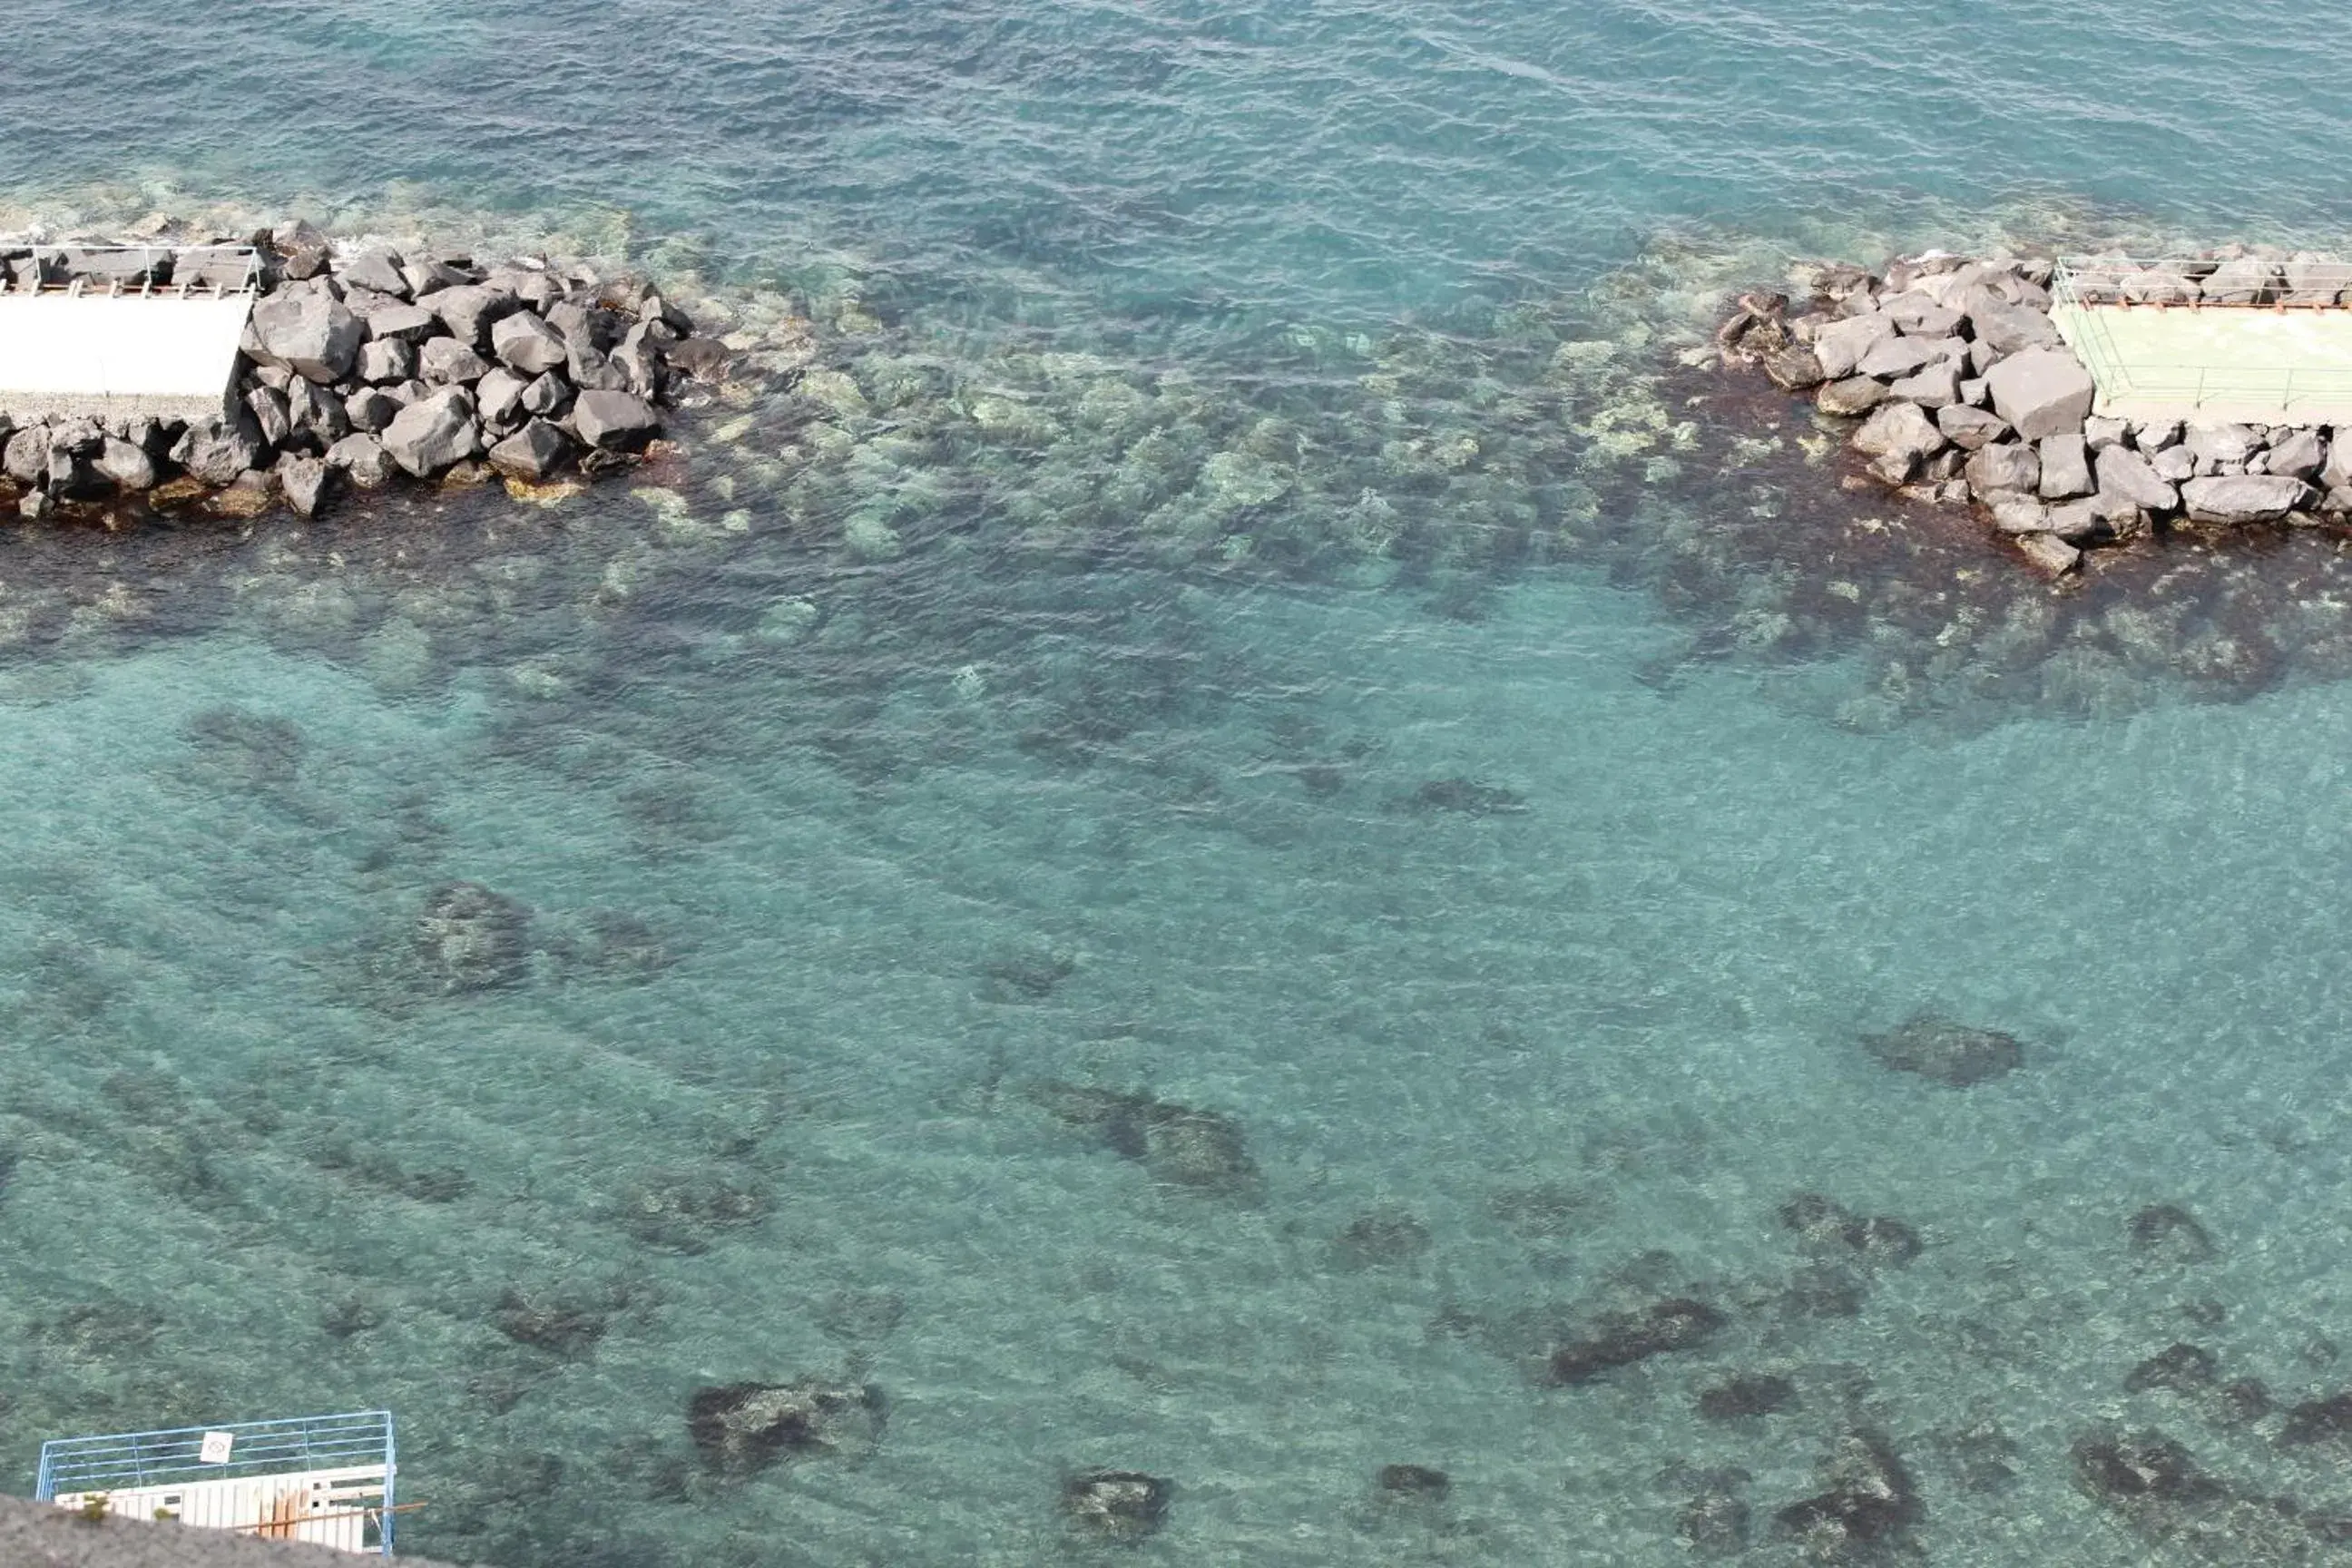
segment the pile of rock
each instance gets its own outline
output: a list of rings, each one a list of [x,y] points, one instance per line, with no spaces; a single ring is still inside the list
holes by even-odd
[[[2094,417],[2095,381],[2063,341],[2050,315],[2053,262],[1933,256],[1898,259],[1876,276],[1851,264],[1813,268],[1813,299],[1797,311],[1784,294],[1745,294],[1717,336],[1726,362],[1757,365],[1783,391],[1811,394],[1821,413],[1853,424],[1849,439],[1875,478],[1916,500],[1977,507],[2036,564],[2056,574],[2076,569],[2086,548],[2120,543],[2175,522],[2214,527],[2271,522],[2305,523],[2352,515],[2352,440],[2332,443],[2323,429]],[[2180,286],[2163,298],[2247,304],[2282,299],[2290,283],[2284,265],[2244,257],[2173,274]],[[2155,298],[2137,273],[2134,298]]]
[[[19,510],[38,518],[63,501],[104,502],[135,493],[163,503],[207,493],[218,511],[252,516],[280,501],[303,517],[315,516],[341,485],[373,490],[404,475],[417,480],[504,477],[516,485],[539,485],[572,468],[591,476],[629,466],[656,437],[677,374],[716,379],[728,354],[649,284],[532,258],[480,267],[467,256],[377,247],[340,249],[305,221],[265,236],[268,260],[243,342],[234,405],[219,416],[184,425],[142,417],[104,424],[88,417],[15,426],[0,415],[0,468],[23,492]]]

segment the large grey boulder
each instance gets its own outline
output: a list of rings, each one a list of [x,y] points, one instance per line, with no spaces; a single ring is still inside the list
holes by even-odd
[[[323,449],[349,433],[350,424],[342,400],[332,391],[299,379],[289,385],[286,395],[289,420],[293,435]]]
[[[2015,542],[2021,552],[2031,563],[2053,577],[2063,575],[2080,568],[2081,552],[2051,531],[2021,534]]]
[[[1986,376],[1995,411],[2015,429],[2021,439],[2037,441],[2047,436],[2080,432],[2097,392],[2092,377],[2067,351],[2052,349],[2027,349],[1995,364]]]
[[[409,298],[412,287],[402,272],[400,259],[394,252],[382,247],[374,247],[362,252],[335,269],[348,287],[362,288],[402,300]]]
[[[2298,428],[2273,442],[2267,455],[2267,471],[2309,480],[2321,470],[2328,457],[2326,444],[2316,430]]]
[[[1862,359],[1877,345],[1896,336],[1895,324],[1886,316],[1874,312],[1851,317],[1822,329],[1811,346],[1826,378],[1833,382],[1854,375]],[[562,326],[562,320],[551,311],[551,320]]]
[[[1962,313],[1922,292],[1907,291],[1885,297],[1881,301],[1881,310],[1904,336],[1936,339],[1956,334],[1964,318]]]
[[[2316,481],[2320,488],[2330,490],[2352,487],[2352,426],[2338,427],[2326,461]]]
[[[2179,506],[2179,495],[2175,486],[2159,476],[2147,457],[2122,447],[2110,447],[2098,451],[2094,461],[2098,493],[2118,497],[2136,507],[2153,512],[2171,511]]]
[[[1824,378],[1818,358],[1809,347],[1798,343],[1766,354],[1760,362],[1767,376],[1779,389],[1789,392],[1805,391],[1820,384]],[[654,353],[646,369],[648,382],[658,374],[658,355]],[[631,353],[631,346],[625,343],[615,358],[623,359]],[[634,383],[638,374],[625,364],[625,374],[629,374]]]
[[[2334,303],[2348,279],[2344,265],[2317,253],[2304,251],[2291,256],[2284,267],[2285,303],[2323,307]]]
[[[2305,481],[2288,475],[2240,475],[2236,476],[2210,476],[2189,480],[2182,488],[2182,496],[2190,520],[2199,522],[2229,525],[2276,521],[2315,500],[2317,494]]]
[[[2146,268],[2126,273],[2120,279],[2119,290],[2124,300],[2134,304],[2184,305],[2198,300],[2201,292],[2199,284],[2178,270],[2163,268]]]
[[[2183,443],[2197,459],[2200,473],[2210,474],[2222,465],[2242,464],[2264,444],[2262,434],[2250,426],[2235,424],[2198,424],[2189,427]]]
[[[567,363],[568,353],[564,338],[539,316],[525,309],[498,319],[491,330],[491,345],[496,357],[527,379],[562,367]]]
[[[2156,450],[2148,458],[2153,472],[2161,479],[2176,485],[2198,475],[2200,465],[2197,457],[2186,445],[2175,444]]]
[[[560,374],[551,372],[536,378],[525,389],[520,400],[520,407],[530,415],[552,418],[569,407],[573,395],[573,388]],[[1872,405],[1884,395],[1884,390],[1876,382],[1863,378],[1855,380],[1874,389]],[[1828,408],[1827,395],[1830,389],[1824,388],[1822,406]]]
[[[589,391],[580,394],[571,417],[581,441],[603,450],[629,449],[641,447],[658,430],[659,421],[653,409],[638,397],[619,391]],[[1892,405],[1906,409],[1932,441],[1931,451],[1943,441],[1919,411],[1907,405]]]
[[[352,484],[362,489],[377,489],[389,482],[396,470],[396,467],[380,441],[372,434],[355,433],[336,443],[325,455],[325,461],[331,467],[345,473]]]
[[[451,386],[430,395],[402,409],[382,434],[383,448],[401,468],[418,479],[432,479],[479,450],[474,398],[464,386]]]
[[[523,308],[520,300],[505,289],[469,282],[423,296],[422,302],[437,315],[454,337],[469,347],[479,350],[488,346],[490,330],[499,320]]]
[[[1956,367],[1948,361],[1938,360],[1928,364],[1916,374],[1894,382],[1888,387],[1889,395],[1914,403],[1930,410],[1937,410],[1958,403],[1960,377]],[[616,363],[627,363],[624,355],[615,355]],[[633,369],[630,373],[634,381],[635,373]]]
[[[365,314],[364,319],[370,336],[376,341],[400,341],[414,345],[439,333],[443,329],[441,319],[432,311],[419,305],[392,300],[375,307]]]
[[[349,374],[365,331],[360,321],[338,300],[317,293],[289,295],[280,293],[261,300],[253,307],[248,330],[249,350],[260,363],[279,365],[314,383],[331,384]]]
[[[1889,339],[1879,343],[1863,357],[1857,367],[1860,373],[1888,380],[1914,375],[1931,363],[1947,361],[1958,363],[1965,359],[1966,343],[1956,338],[1905,338]]]
[[[98,473],[126,492],[143,491],[153,488],[160,478],[153,457],[142,447],[135,443],[110,437],[105,441],[93,464]]]
[[[542,419],[533,419],[520,430],[492,447],[488,456],[490,466],[508,477],[530,481],[541,480],[572,458],[572,442],[553,425]]]
[[[2090,496],[2096,489],[2083,437],[2078,435],[2058,435],[2045,437],[2037,444],[2040,470],[2039,494],[2044,500],[2062,500]]]
[[[274,447],[284,446],[291,433],[288,399],[285,394],[267,386],[255,386],[243,400],[252,417],[265,446]]]
[[[327,503],[336,471],[320,458],[299,455],[283,460],[275,470],[281,491],[289,508],[304,520],[318,517]]]
[[[49,448],[47,426],[35,424],[15,432],[8,439],[4,449],[0,449],[0,469],[19,485],[31,485],[45,479]]]
[[[2009,426],[1997,416],[1989,411],[1959,404],[1937,409],[1935,418],[1939,429],[1957,447],[1972,452],[2009,434]]]
[[[2280,284],[2280,267],[2274,259],[2258,255],[2247,255],[2227,260],[2202,280],[2201,290],[2204,300],[2210,303],[2244,305],[2268,302],[2274,298]]]
[[[213,418],[192,423],[171,450],[171,458],[196,479],[215,487],[226,487],[263,461],[264,447],[250,415],[240,409],[233,418]]]
[[[489,373],[492,367],[478,353],[455,336],[428,339],[418,353],[419,375],[429,383],[442,385],[472,384]]]
[[[413,344],[398,336],[371,341],[362,346],[358,356],[355,373],[359,380],[373,384],[384,384],[404,381],[415,375],[417,369],[417,353]]]
[[[1822,413],[1841,416],[1857,416],[1867,413],[1884,401],[1887,395],[1887,385],[1873,377],[1852,375],[1823,385],[1816,395],[1816,405]]]
[[[1968,458],[1963,471],[1972,492],[1981,500],[2005,492],[2029,496],[2037,492],[2040,478],[2040,463],[2034,448],[2016,443],[2000,443],[1984,446]]]
[[[528,417],[520,406],[521,399],[530,384],[526,378],[510,370],[499,367],[487,372],[475,386],[478,416],[487,433],[501,437],[511,432]]]
[[[2039,311],[2011,304],[1986,294],[1973,302],[1969,318],[1978,341],[2002,357],[2032,349],[2055,349],[2063,340],[2048,316]]]
[[[368,388],[353,395],[345,403],[346,415],[354,430],[364,433],[379,433],[387,427],[405,405],[390,392],[376,388]]]

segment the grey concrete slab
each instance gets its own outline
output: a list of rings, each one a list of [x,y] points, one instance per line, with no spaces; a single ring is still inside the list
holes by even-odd
[[[2096,414],[2143,420],[2310,426],[2352,424],[2352,308],[2075,306],[2061,304],[2051,312],[2061,334],[2098,384]]]
[[[64,1509],[26,1500],[0,1497],[0,1568],[348,1568],[383,1562],[380,1557],[340,1552],[323,1547],[261,1540],[236,1534],[122,1519],[89,1521]],[[429,1561],[402,1553],[391,1561],[415,1568],[437,1568]]]
[[[0,294],[0,410],[22,421],[53,416],[138,416],[192,419],[217,415],[226,406],[251,300],[243,294],[220,298],[73,296],[56,292]]]

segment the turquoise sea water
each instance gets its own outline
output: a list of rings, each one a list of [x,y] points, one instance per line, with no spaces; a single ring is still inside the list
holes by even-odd
[[[1981,1564],[2327,1561],[2352,1495],[2332,1443],[2286,1443],[2285,1408],[2345,1388],[2343,868],[2351,861],[2352,650],[2329,545],[2176,554],[2056,598],[1979,546],[1889,533],[1802,464],[1721,471],[1658,432],[1688,413],[1703,455],[1747,429],[1685,384],[1609,380],[1730,281],[1771,281],[1786,256],[2110,230],[2174,240],[2341,236],[2346,89],[2282,43],[2304,11],[2171,5],[981,6],[63,5],[0,16],[0,205],[61,228],[205,203],[374,226],[575,235],[714,291],[780,290],[824,328],[826,383],[696,416],[684,470],[541,513],[457,499],[304,529],[17,532],[0,550],[0,1489],[25,1490],[43,1436],[381,1404],[399,1412],[415,1550],[494,1564],[1678,1563],[1695,1497],[1746,1502],[1749,1562],[1805,1560],[1776,1522],[1857,1430],[1901,1454],[1922,1511],[1884,1559]],[[723,1473],[688,1437],[697,1388],[811,1377],[877,1385],[888,1417],[873,1451]],[[1709,1342],[1563,1388],[1532,1374],[1552,1345],[1663,1299],[1703,1300],[1726,1319]],[[502,984],[459,989],[418,949],[419,919],[450,882],[488,886],[530,910]],[[2023,1066],[1966,1089],[1886,1069],[1862,1042],[1925,1012],[2018,1037]],[[1201,1181],[1070,1109],[1091,1089],[1229,1117],[1247,1152]],[[2154,1430],[2230,1489],[2120,1509],[2079,1484],[2078,1443]],[[1090,1543],[1057,1507],[1066,1478],[1101,1466],[1172,1480],[1166,1527],[1139,1545]],[[1919,1256],[1876,1261],[1783,1225],[1800,1193],[1912,1226]],[[2178,1341],[2211,1352],[2210,1388],[2126,1389],[2133,1367]],[[1790,1381],[1779,1414],[1711,1420],[1696,1399],[1740,1373]],[[2134,1246],[2133,1216],[2161,1204],[2193,1213],[2212,1247]],[[1381,1495],[1374,1476],[1404,1462],[1449,1473],[1442,1502]],[[1590,459],[1655,408],[1630,469]]]

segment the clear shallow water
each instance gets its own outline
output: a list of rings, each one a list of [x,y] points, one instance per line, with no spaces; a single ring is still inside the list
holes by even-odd
[[[420,1551],[502,1563],[1028,1563],[1076,1553],[1054,1500],[1072,1469],[1133,1465],[1178,1482],[1169,1528],[1129,1561],[1664,1563],[1701,1473],[1745,1469],[1759,1562],[1794,1553],[1768,1523],[1855,1424],[1887,1432],[1916,1475],[1931,1561],[2137,1563],[2155,1552],[2074,1488],[2069,1446],[2102,1424],[2169,1430],[2237,1486],[2342,1508],[2329,1457],[2124,1377],[2178,1338],[2292,1402],[2340,1386],[2340,963],[2346,688],[2305,679],[2227,702],[2142,676],[2122,701],[2059,702],[2060,677],[1994,690],[1962,724],[1851,722],[1862,653],[1696,661],[1674,580],[1523,560],[1475,574],[1223,570],[1048,536],[1057,489],[989,490],[960,459],[899,552],[851,550],[757,495],[740,538],[606,490],[555,521],[402,518],[415,539],[12,540],[16,584],[71,582],[76,611],[8,644],[0,1031],[0,1459],[24,1478],[43,1435],[383,1401],[404,1416]],[[2251,20],[2189,64],[2111,39],[2205,32],[2194,16],[2010,7],[1963,25],[1895,7],[1749,14],[1666,7],[974,12],[960,22],[853,6],[727,16],[652,5],[617,16],[507,7],[9,14],[11,198],[72,214],[140,182],[321,210],[630,208],[647,260],[847,286],[937,357],[1080,348],[1200,384],[1237,430],[1348,378],[1280,328],[1488,326],[1495,306],[1548,307],[1680,225],[1813,243],[1976,233],[1994,207],[2116,205],[2154,232],[2327,229],[2340,97]],[[696,1462],[683,1415],[698,1385],[810,1374],[872,1378],[891,1404],[874,1457],[716,1478]],[[1257,1173],[1228,1192],[1171,1186],[1038,1102],[1047,1081],[1132,1089],[1236,1119]],[[1592,1313],[1687,1293],[1731,1318],[1715,1343],[1576,1389],[1536,1387],[1526,1363]],[[513,986],[442,995],[410,950],[425,900],[461,879],[530,905],[531,956]],[[1927,1246],[1836,1316],[1778,1208],[1803,1190],[1915,1226]],[[2024,1068],[1963,1092],[1885,1072],[1859,1040],[1926,1008],[2021,1037]],[[1515,390],[1476,366],[1436,394],[1399,386],[1417,430],[1502,445]],[[1702,1420],[1695,1394],[1741,1370],[1790,1376],[1798,1407],[1742,1424]],[[2193,1266],[2133,1251],[2129,1216],[2164,1201],[2195,1210],[2219,1254]],[[1440,1508],[1376,1500],[1372,1472],[1403,1461],[1454,1476]],[[515,1300],[600,1322],[593,1346],[518,1339]],[[1524,809],[1449,811],[1421,792],[1466,779]],[[2210,1542],[2179,1560],[2263,1561],[2258,1548]]]

